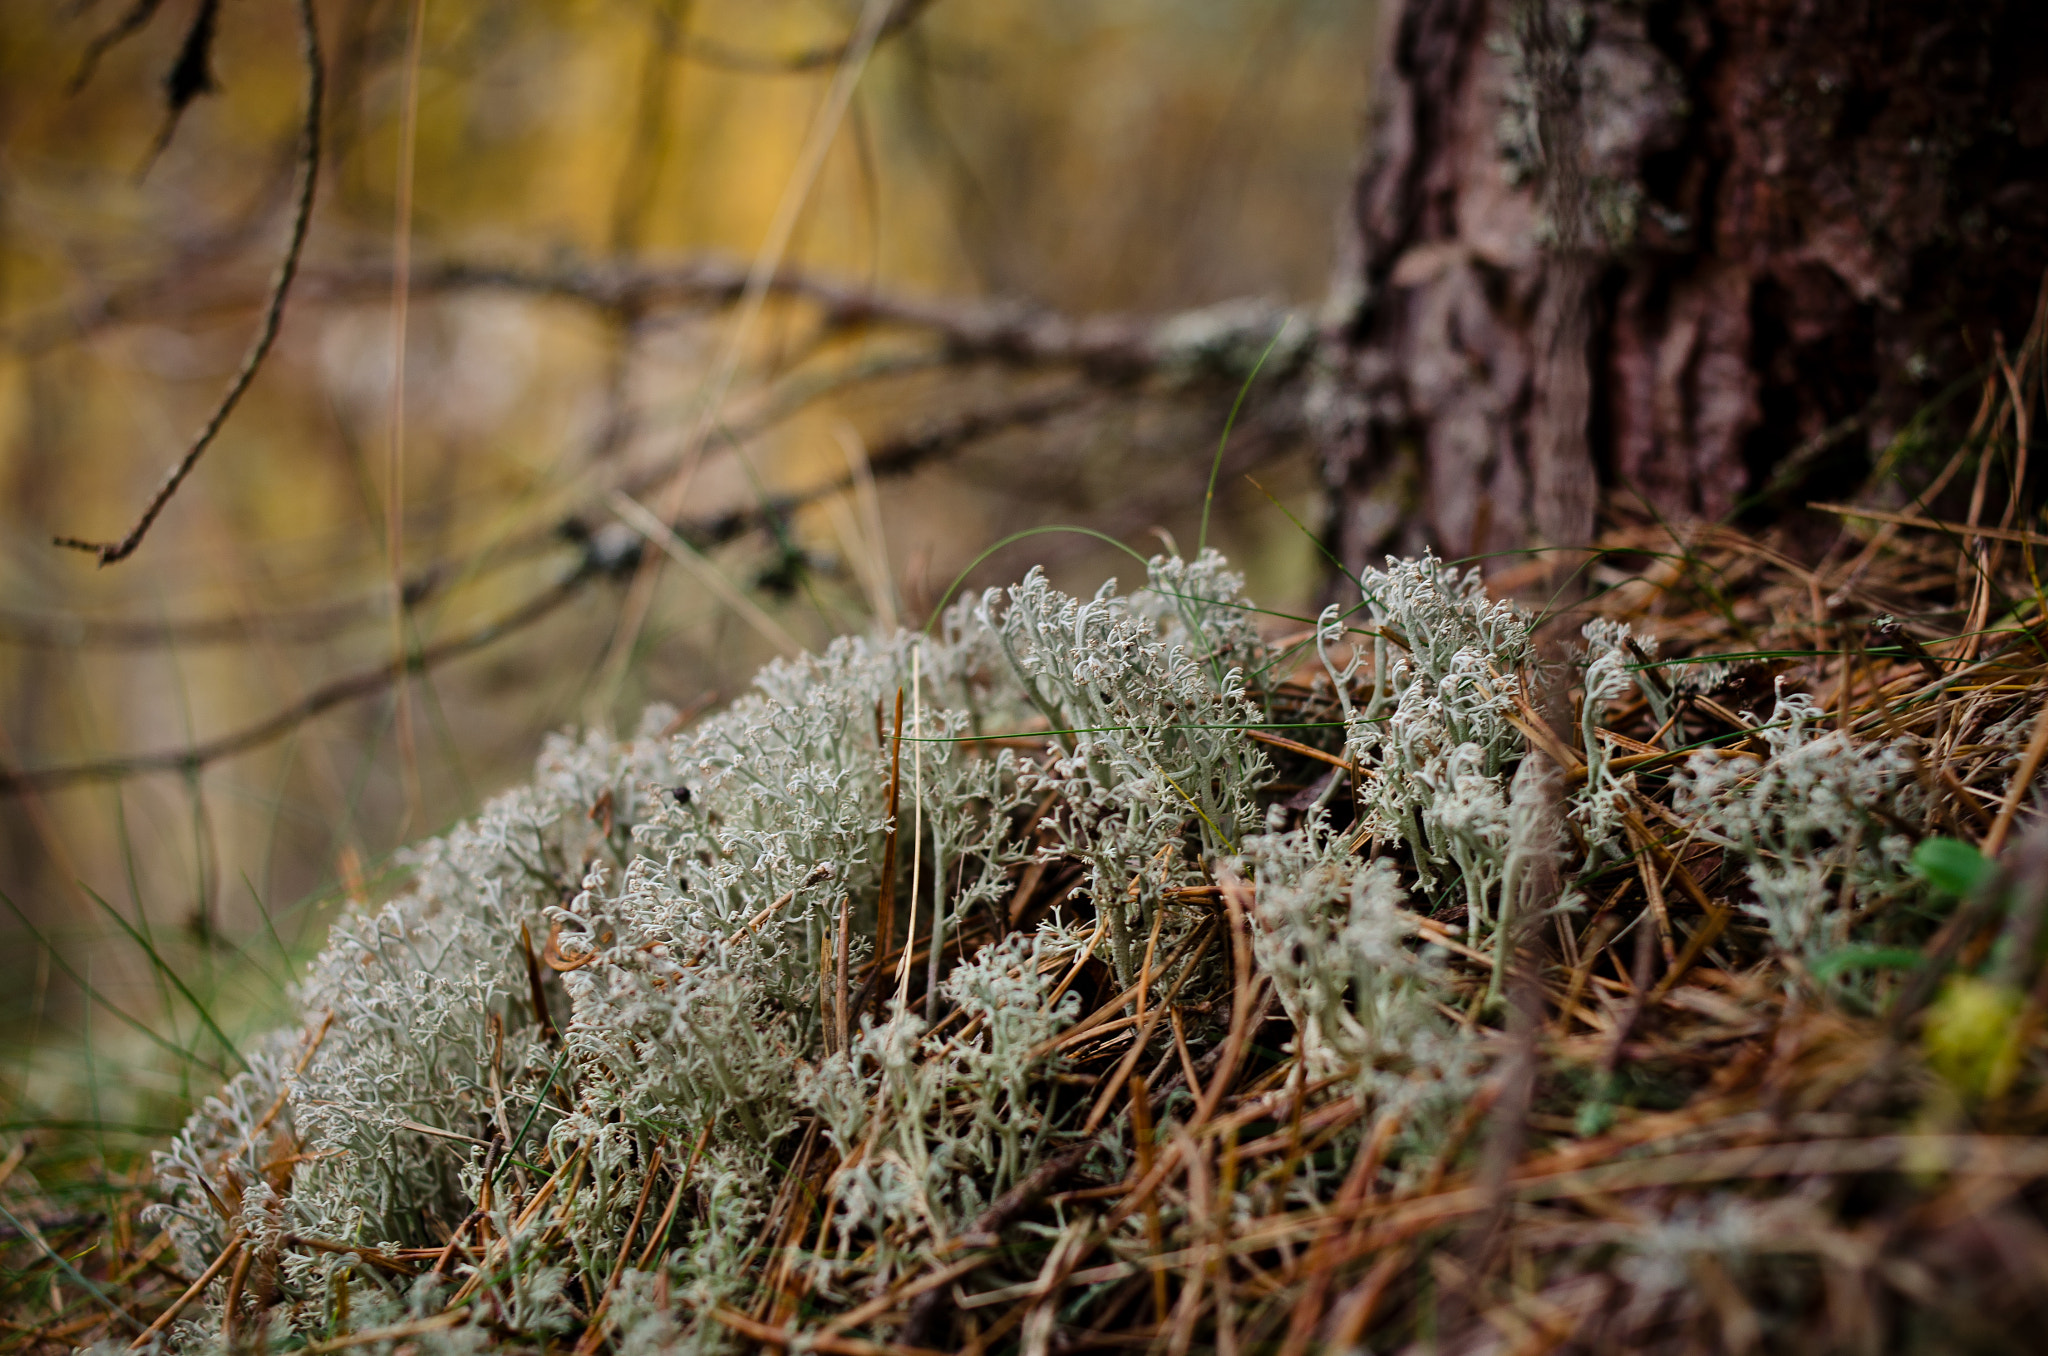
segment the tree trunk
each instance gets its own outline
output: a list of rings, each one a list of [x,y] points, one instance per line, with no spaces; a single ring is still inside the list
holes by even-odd
[[[1313,407],[1322,431],[1332,547],[1352,567],[1428,545],[1450,556],[1589,541],[1602,500],[1626,498],[1675,521],[1776,510],[1855,487],[1911,418],[2023,334],[2048,264],[2048,7],[2037,0],[1527,0],[1387,0],[1375,123],[1356,187]],[[1966,421],[1973,395],[1948,407]]]

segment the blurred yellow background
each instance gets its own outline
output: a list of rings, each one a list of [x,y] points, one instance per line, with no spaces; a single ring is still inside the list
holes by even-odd
[[[1309,332],[1363,126],[1373,7],[1341,0],[947,0],[911,6],[884,30],[810,184],[797,173],[863,7],[829,0],[426,0],[416,74],[409,60],[416,0],[321,0],[325,150],[303,267],[274,350],[224,431],[133,558],[103,569],[49,539],[123,534],[241,364],[287,232],[305,81],[293,4],[222,4],[210,63],[219,89],[191,104],[159,156],[163,83],[198,7],[170,0],[73,88],[89,46],[121,20],[129,0],[27,0],[0,17],[0,766],[15,772],[98,764],[81,781],[16,785],[0,803],[0,973],[4,1121],[160,1126],[195,1085],[166,1044],[216,1060],[198,1006],[237,1036],[264,1023],[280,982],[345,898],[373,894],[395,846],[444,827],[526,772],[546,732],[591,721],[631,726],[649,700],[687,707],[738,692],[785,632],[807,647],[892,616],[918,625],[954,575],[1007,534],[1048,523],[1084,524],[1147,554],[1198,535],[1204,482],[1245,364],[1165,370],[962,342],[1000,316],[1135,317],[1109,332],[1151,336],[1153,319],[1265,340],[1289,307]],[[1319,581],[1317,548],[1243,473],[1313,527],[1315,474],[1295,402],[1249,400],[1210,530],[1276,610],[1308,609]],[[664,506],[747,604],[735,607],[701,569],[559,581],[629,542],[608,495],[621,485]],[[1133,563],[1090,537],[1038,535],[979,566],[972,585],[1000,584],[1040,561],[1067,587],[1090,587]],[[402,456],[394,462],[394,256],[409,81],[416,75],[410,297],[404,330]],[[794,185],[803,190],[782,266],[832,290],[772,296],[751,323],[731,302]],[[277,735],[197,766],[105,767],[247,733]],[[402,636],[432,661],[397,696],[388,674]],[[392,466],[409,607],[393,618]],[[842,301],[872,293],[910,306],[860,323]]]

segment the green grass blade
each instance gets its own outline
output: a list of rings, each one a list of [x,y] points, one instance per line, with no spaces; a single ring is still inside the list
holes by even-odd
[[[74,969],[59,949],[40,932],[9,896],[0,891],[0,903],[4,903],[31,937],[84,993],[118,1019],[185,1064],[197,1064],[225,1079],[228,1075],[227,1070],[200,1057],[196,1051],[189,1050],[165,1038],[147,1023],[134,1017],[114,1003]]]
[[[52,1259],[71,1281],[93,1297],[139,1334],[144,1331],[143,1326],[122,1307],[95,1284],[78,1271],[73,1265],[43,1239],[39,1231],[33,1230],[0,1204],[0,1213],[20,1235],[33,1241]]]
[[[168,963],[152,943],[132,926],[120,913],[88,886],[79,881],[79,887],[142,949],[153,965],[194,1010],[203,1024],[214,1036],[228,1054],[244,1069],[248,1067],[236,1044],[217,1023],[207,1006]]]
[[[1290,314],[1283,321],[1240,387],[1225,423],[1212,463],[1204,497],[1196,555],[1198,559],[1205,548],[1215,488],[1228,440],[1251,388],[1268,359],[1292,327],[1295,318]]]

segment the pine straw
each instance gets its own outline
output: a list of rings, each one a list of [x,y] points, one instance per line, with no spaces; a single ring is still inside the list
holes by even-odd
[[[1427,1167],[1395,1191],[1379,1170],[1398,1125],[1305,1078],[1289,1053],[1292,1030],[1249,951],[1250,888],[1227,878],[1177,895],[1214,916],[1202,943],[1230,954],[1233,988],[1200,1011],[1142,978],[1146,1015],[1136,1023],[1098,963],[1081,982],[1094,1008],[1067,1038],[1063,1076],[1125,1153],[1082,1139],[1006,1193],[928,1266],[860,1306],[835,1313],[807,1288],[805,1263],[836,1156],[814,1124],[801,1134],[760,1241],[761,1282],[751,1309],[686,1314],[753,1347],[826,1351],[1330,1350],[1783,1352],[2031,1349],[2048,1312],[2048,979],[2038,935],[2048,899],[2048,829],[2035,827],[2031,790],[2048,746],[2048,614],[2019,492],[2042,364],[2039,331],[1992,376],[1973,428],[1924,503],[1964,502],[1958,522],[1917,507],[1811,515],[1764,535],[1619,517],[1569,588],[1588,595],[1550,628],[1566,635],[1589,613],[1627,619],[1661,639],[1666,678],[1707,657],[1739,657],[1718,687],[1679,694],[1676,720],[1660,729],[1642,698],[1612,709],[1601,735],[1633,768],[1632,859],[1584,883],[1593,903],[1523,930],[1508,977],[1509,1003],[1487,1005],[1491,967],[1461,947],[1461,901],[1420,924],[1459,959],[1444,1004],[1488,1040],[1494,1070]],[[1772,944],[1746,912],[1742,872],[1674,806],[1672,774],[1696,748],[1754,760],[1763,746],[1756,717],[1779,683],[1811,692],[1839,728],[1868,740],[1918,736],[1930,820],[1909,828],[1980,845],[2000,870],[1965,900],[1877,921],[1896,951],[1868,1003],[1853,1003]],[[244,1343],[260,1332],[269,1263],[232,1242],[206,1277],[180,1276],[134,1216],[145,1189],[108,1186],[99,1211],[69,1214],[29,1179],[20,1145],[0,1164],[13,1316],[0,1321],[0,1350],[26,1352],[161,1331],[205,1284],[225,1288]],[[642,1196],[604,1292],[578,1301],[596,1320],[560,1347],[587,1356],[608,1344],[608,1294],[634,1247],[646,1267],[682,1210],[701,1139],[663,1147],[674,1185]],[[1960,978],[2009,994],[1974,1066],[1929,1057],[1924,1023]],[[441,1248],[357,1257],[389,1278],[474,1267],[453,1304],[478,1294],[502,1245],[469,1220]],[[1530,752],[1584,773],[1570,694],[1540,695],[1520,712]],[[394,1327],[337,1333],[305,1350],[389,1349],[454,1324],[455,1307]],[[1312,785],[1345,760],[1334,750],[1271,736],[1284,784]],[[1330,717],[1332,695],[1303,672],[1280,689],[1293,721]],[[523,1212],[537,1221],[574,1189],[578,1160],[531,1184]],[[1037,867],[1020,879],[1009,923],[1027,927],[1059,882]],[[2023,754],[1980,738],[1995,723],[2039,710]],[[1552,559],[1497,575],[1501,588],[1555,586],[1561,567]],[[1103,1244],[1128,1221],[1145,1229],[1147,1256],[1115,1256]],[[1189,1050],[1181,1034],[1197,1028],[1223,1037]]]

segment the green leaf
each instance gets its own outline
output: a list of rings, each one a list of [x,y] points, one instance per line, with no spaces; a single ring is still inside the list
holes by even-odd
[[[1912,869],[1938,891],[1957,898],[1967,896],[1992,872],[1994,866],[1975,846],[1953,839],[1931,836],[1917,846],[1911,858]]]

